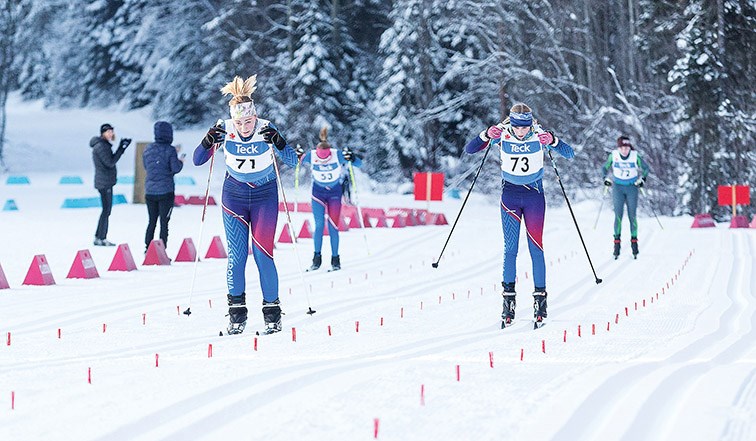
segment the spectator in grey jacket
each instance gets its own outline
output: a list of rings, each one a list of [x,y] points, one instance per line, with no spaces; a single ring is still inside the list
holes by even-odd
[[[112,143],[116,138],[113,126],[107,123],[100,126],[100,136],[93,137],[90,141],[95,171],[94,185],[100,194],[102,209],[94,239],[94,246],[112,246],[116,245],[106,239],[108,231],[109,219],[112,208],[113,194],[112,190],[117,180],[117,173],[116,164],[123,154],[130,143],[131,139],[123,138],[115,152],[112,151]]]
[[[160,219],[160,238],[167,247],[168,225],[174,204],[175,190],[174,175],[180,172],[183,167],[184,154],[179,158],[175,147],[171,145],[173,141],[173,129],[170,123],[163,121],[157,121],[154,126],[154,142],[148,145],[143,154],[143,163],[146,171],[145,190],[145,197],[148,213],[148,224],[145,237],[145,252],[153,239],[158,218]]]

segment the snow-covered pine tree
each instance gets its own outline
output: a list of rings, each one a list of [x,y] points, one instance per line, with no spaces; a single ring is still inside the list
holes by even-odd
[[[461,75],[465,58],[450,60],[452,53],[471,49],[460,38],[459,33],[469,30],[463,19],[469,24],[477,23],[475,19],[470,20],[467,2],[454,3],[432,0],[401,0],[394,3],[390,18],[393,25],[382,34],[380,51],[383,56],[383,64],[375,99],[371,104],[371,109],[382,123],[379,128],[386,140],[375,151],[384,167],[383,172],[390,173],[399,168],[407,178],[412,172],[438,170],[444,157],[450,154],[459,155],[460,145],[469,134],[464,132],[475,124],[475,119],[461,110],[472,109],[473,97],[486,92],[476,87],[472,88]],[[452,127],[464,121],[469,122],[469,127]],[[472,12],[482,11],[479,7]]]
[[[317,141],[317,135],[322,125],[329,125],[335,138],[339,137],[345,126],[344,110],[347,97],[347,83],[343,84],[340,69],[351,69],[351,57],[345,59],[346,52],[337,44],[332,44],[344,36],[339,34],[339,39],[333,37],[338,34],[335,28],[335,21],[327,2],[323,0],[309,0],[297,4],[293,21],[294,47],[290,70],[293,74],[288,85],[293,94],[294,98],[289,107],[291,111],[287,123],[289,127],[289,136],[302,140],[304,145],[314,145]]]
[[[738,107],[751,110],[750,118],[753,122],[753,99],[743,100],[737,88],[728,88],[728,78],[733,75],[743,82],[752,56],[747,49],[726,55],[728,37],[742,42],[753,41],[753,28],[743,29],[748,20],[736,18],[749,6],[747,1],[716,1],[694,0],[684,9],[688,25],[677,35],[677,44],[681,53],[668,77],[673,84],[672,91],[684,97],[685,107],[680,111],[679,120],[684,124],[683,139],[689,158],[685,166],[686,173],[681,177],[682,199],[689,213],[711,213],[720,220],[727,216],[727,209],[717,207],[717,186],[736,183],[741,177],[735,174],[745,159],[740,148],[744,140],[740,136],[748,137],[748,131],[743,131],[741,125],[744,119],[735,117]],[[737,63],[726,61],[725,56],[734,60],[743,60]],[[726,20],[726,11],[730,11],[730,21]]]
[[[218,90],[222,84],[223,79],[218,78],[218,83],[213,83],[207,79],[208,72],[213,72],[216,65],[224,61],[221,41],[211,37],[211,32],[206,25],[214,19],[215,10],[210,9],[207,2],[199,0],[183,0],[179,2],[160,2],[151,8],[151,16],[150,39],[156,38],[151,51],[142,64],[142,87],[135,96],[134,102],[147,102],[151,104],[155,118],[171,121],[177,128],[199,123],[210,126],[224,109],[223,100]],[[172,12],[177,9],[182,9],[181,19],[177,23]],[[162,38],[169,34],[172,38]]]
[[[119,18],[117,22],[114,18],[124,3],[124,0],[69,3],[66,13],[59,18],[67,23],[61,36],[62,44],[53,61],[55,76],[48,84],[48,102],[56,105],[73,106],[102,106],[119,102],[121,98],[122,79],[137,67],[124,65],[117,59],[116,54],[122,41],[116,28],[127,25]]]
[[[9,92],[18,86],[16,79],[17,75],[17,68],[16,57],[18,40],[17,29],[28,13],[31,6],[27,1],[9,0],[0,0],[0,170],[5,170],[3,155],[5,140],[5,133],[7,117],[6,112],[7,99]]]

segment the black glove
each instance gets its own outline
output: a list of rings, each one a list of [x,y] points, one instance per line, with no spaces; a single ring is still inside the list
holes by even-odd
[[[129,146],[132,140],[133,139],[127,138],[122,138],[119,144],[119,147],[117,148],[124,150]]]
[[[222,142],[227,132],[221,127],[216,125],[210,128],[200,144],[206,149],[210,149],[214,145]]]
[[[352,150],[346,147],[344,149],[343,147],[342,153],[345,159],[346,160],[351,162],[352,161],[355,159],[355,155],[353,154]]]
[[[634,185],[638,187],[638,188],[642,188],[643,187],[645,182],[645,178],[644,177],[640,177],[635,181]]]
[[[610,187],[614,184],[613,183],[611,179],[607,178],[605,178],[603,182],[605,186]]]
[[[259,132],[263,137],[264,141],[269,144],[273,144],[278,150],[283,150],[286,145],[286,141],[278,131],[274,127],[270,126],[266,126]]]
[[[305,150],[299,145],[297,145],[297,147],[295,150],[296,156],[297,154],[298,159],[301,159],[305,154]]]

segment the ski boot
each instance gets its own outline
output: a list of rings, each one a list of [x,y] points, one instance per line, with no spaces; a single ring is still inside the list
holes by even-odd
[[[341,269],[340,258],[339,256],[332,256],[331,261],[332,269],[331,267],[330,271],[336,271]]]
[[[503,329],[511,325],[512,322],[515,317],[516,297],[516,293],[514,289],[514,283],[502,283],[503,289],[502,295],[503,297],[503,307],[501,328]]]
[[[632,238],[631,239],[631,247],[634,260],[635,259],[637,259],[637,254],[639,254],[638,243],[638,239],[634,237]]]
[[[534,301],[534,329],[537,329],[543,326],[544,320],[547,316],[547,294],[545,290],[537,290],[533,293]]]
[[[229,324],[227,328],[227,332],[229,335],[240,334],[243,332],[246,325],[248,309],[246,308],[245,297],[245,293],[243,293],[239,296],[233,296],[229,293],[227,296],[229,308]]]
[[[277,299],[272,302],[263,301],[263,305],[262,310],[265,323],[265,328],[261,333],[265,335],[276,333],[282,330],[280,301]]]
[[[314,255],[311,267],[306,271],[313,271],[319,269],[322,263],[322,258],[321,254],[316,252]]]
[[[617,260],[619,256],[621,244],[619,235],[615,235],[614,238],[614,248],[613,255],[615,260]]]

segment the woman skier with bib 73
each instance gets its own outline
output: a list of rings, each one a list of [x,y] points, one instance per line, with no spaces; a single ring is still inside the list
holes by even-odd
[[[545,201],[542,182],[544,162],[544,150],[553,149],[567,159],[574,157],[574,151],[570,146],[556,137],[552,131],[543,131],[533,118],[531,109],[525,104],[519,103],[512,106],[508,117],[502,122],[483,131],[465,146],[466,153],[476,153],[489,146],[499,151],[501,161],[502,189],[500,204],[501,216],[504,239],[502,328],[510,325],[515,317],[516,295],[515,287],[516,265],[521,219],[524,217],[532,266],[534,285],[534,311],[535,327],[540,327],[547,316],[547,296],[545,276],[545,263],[542,240],[545,210]]]

